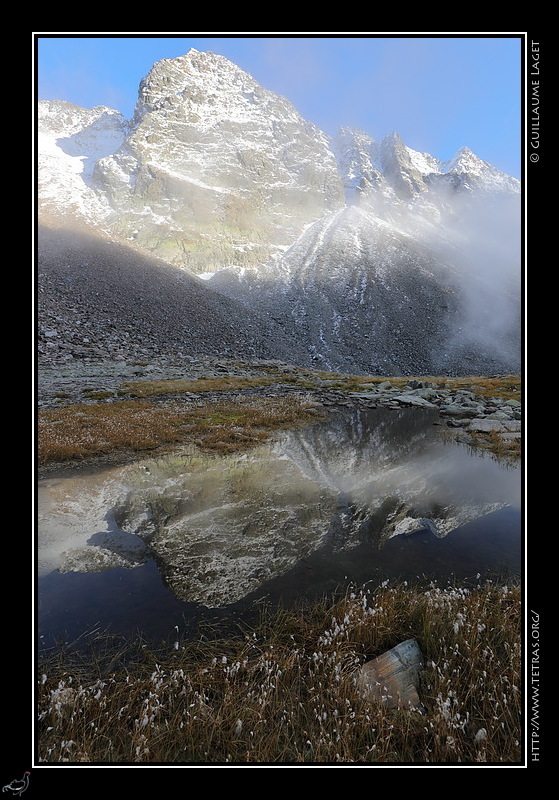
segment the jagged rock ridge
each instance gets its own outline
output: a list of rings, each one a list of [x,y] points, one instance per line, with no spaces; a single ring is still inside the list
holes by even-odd
[[[141,82],[133,120],[103,106],[88,111],[57,100],[39,104],[39,195],[41,220],[78,220],[143,254],[150,253],[190,274],[210,278],[205,288],[216,305],[224,294],[223,307],[241,341],[251,341],[255,328],[244,324],[258,308],[266,322],[266,349],[293,349],[292,360],[317,362],[328,368],[360,372],[409,373],[518,371],[520,363],[520,184],[475,156],[466,146],[447,162],[407,147],[396,132],[375,143],[366,133],[344,128],[334,141],[301,117],[288,101],[258,85],[251,76],[221,56],[191,51],[183,57],[158,62]],[[204,334],[194,321],[189,331],[180,325],[172,342],[182,335],[186,350]],[[187,306],[189,288],[181,287]]]

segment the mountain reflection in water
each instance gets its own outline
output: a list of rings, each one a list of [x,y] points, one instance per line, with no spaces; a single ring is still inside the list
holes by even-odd
[[[520,552],[520,472],[456,444],[445,441],[435,413],[420,409],[379,409],[370,411],[353,410],[315,425],[281,434],[275,442],[236,456],[207,456],[190,449],[94,475],[41,482],[39,490],[39,573],[44,576],[43,612],[48,614],[48,598],[65,578],[79,584],[69,573],[102,575],[117,570],[120,577],[155,564],[165,585],[178,603],[222,609],[268,589],[296,596],[331,579],[370,580],[378,564],[386,571],[392,561],[399,571],[453,571],[453,551],[443,543],[458,528],[462,538],[469,525],[501,509],[514,510],[514,518],[507,517],[514,533],[498,551],[512,547],[515,570]],[[491,552],[491,533],[487,531],[480,546]],[[491,554],[491,568],[500,567],[500,552]],[[469,534],[474,551],[481,549],[474,533]],[[511,553],[502,552],[503,564],[509,568]],[[474,555],[471,568],[478,570],[481,556]]]

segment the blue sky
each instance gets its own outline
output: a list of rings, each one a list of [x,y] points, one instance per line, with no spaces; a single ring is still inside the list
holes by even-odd
[[[261,85],[288,98],[302,115],[331,136],[343,125],[355,126],[378,140],[396,130],[409,147],[448,160],[460,146],[468,146],[480,157],[512,176],[521,177],[521,61],[522,41],[520,34],[399,34],[381,35],[307,34],[180,37],[175,35],[113,34],[35,34],[37,45],[37,99],[64,99],[86,108],[104,104],[132,117],[139,83],[157,60],[184,55],[191,47],[223,55],[251,74]]]

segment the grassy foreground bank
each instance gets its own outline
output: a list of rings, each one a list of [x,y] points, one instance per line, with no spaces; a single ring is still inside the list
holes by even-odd
[[[213,630],[201,631],[195,641],[180,642],[160,652],[130,645],[107,644],[103,659],[56,654],[38,666],[38,759],[44,763],[80,762],[134,764],[298,764],[409,763],[414,764],[519,763],[521,756],[521,587],[486,584],[469,588],[441,587],[432,582],[423,586],[398,585],[356,590],[336,601],[326,600],[295,609],[264,613],[259,625],[222,640]],[[354,680],[359,666],[409,637],[417,639],[426,660],[418,693],[425,710],[391,709],[360,695]]]
[[[186,442],[195,444],[204,449],[227,453],[247,448],[263,441],[275,431],[316,419],[313,404],[296,398],[283,398],[249,397],[241,401],[209,402],[187,407],[172,402],[158,403],[151,400],[125,400],[112,403],[79,404],[40,413],[38,424],[38,457],[40,465],[66,461],[76,461],[90,459],[113,453],[143,453]]]
[[[123,384],[116,397],[99,399],[100,392],[89,389],[84,396],[89,402],[67,405],[42,411],[37,416],[37,455],[39,467],[65,462],[80,462],[117,455],[132,456],[187,442],[208,450],[227,453],[245,449],[266,440],[278,429],[300,425],[316,419],[319,404],[304,396],[270,397],[258,395],[216,400],[215,393],[239,389],[260,388],[278,380],[277,376],[266,375],[257,379],[201,379],[197,381],[139,381]],[[518,399],[521,393],[520,376],[506,376],[498,378],[432,378],[439,388],[467,389],[482,397]],[[310,391],[317,388],[319,379],[331,378],[331,389],[351,391],[383,382],[379,377],[338,376],[334,373],[303,373],[295,373],[283,381]],[[504,442],[497,433],[476,434],[478,442],[499,457],[520,457],[520,442]],[[410,378],[389,378],[393,386],[403,387]],[[214,392],[212,400],[204,399],[208,392]]]

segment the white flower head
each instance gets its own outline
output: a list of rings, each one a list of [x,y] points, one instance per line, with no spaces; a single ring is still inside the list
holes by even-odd
[[[480,728],[477,732],[475,736],[475,742],[479,742],[483,741],[487,739],[487,730],[484,728]]]

